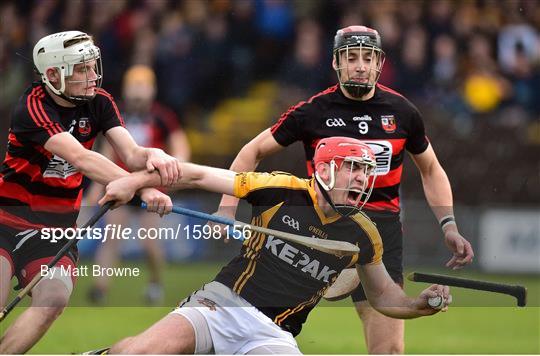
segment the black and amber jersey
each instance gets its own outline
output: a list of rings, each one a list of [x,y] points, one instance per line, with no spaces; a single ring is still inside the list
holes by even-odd
[[[80,206],[82,194],[81,184],[83,177],[74,167],[63,159],[45,150],[44,146],[48,139],[58,133],[69,132],[87,149],[91,149],[98,132],[104,132],[113,127],[123,125],[123,121],[112,96],[102,89],[98,89],[96,97],[83,105],[71,108],[62,107],[56,104],[46,91],[43,83],[37,81],[25,91],[12,113],[6,156],[0,171],[0,225],[5,225],[17,230],[38,229],[46,226],[61,227],[74,227]]]
[[[241,173],[236,176],[235,185],[235,195],[246,200],[253,206],[252,217],[252,224],[290,233],[324,239],[346,241],[358,246],[361,252],[353,257],[338,257],[269,235],[255,233],[245,241],[239,255],[220,271],[215,280],[228,286],[274,321],[278,325],[296,335],[300,332],[301,328],[309,313],[344,268],[356,264],[375,264],[381,262],[382,252],[382,244],[380,236],[374,224],[362,212],[350,217],[333,216],[327,218],[318,206],[314,180],[301,179],[285,173]]]
[[[376,157],[377,165],[375,186],[370,198],[364,209],[394,213],[398,213],[400,209],[399,193],[405,149],[413,154],[419,154],[427,150],[428,144],[421,115],[415,106],[400,94],[377,83],[374,95],[371,99],[364,101],[356,101],[345,97],[338,84],[294,106],[284,113],[271,129],[273,136],[280,145],[287,146],[297,141],[303,141],[309,174],[313,173],[312,160],[315,148],[320,139],[333,136],[347,136],[362,140],[372,148]]]

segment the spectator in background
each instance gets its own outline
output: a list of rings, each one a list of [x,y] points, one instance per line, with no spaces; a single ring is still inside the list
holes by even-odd
[[[24,40],[24,21],[17,13],[15,5],[8,4],[0,8],[0,46],[0,75],[1,79],[0,90],[0,113],[8,111],[12,103],[16,102],[25,86],[25,82],[27,77],[32,74],[32,65],[30,58],[27,63],[22,57],[16,57],[16,52],[25,53],[27,45]],[[8,120],[1,120],[3,124],[8,125]]]
[[[402,46],[401,39],[401,29],[396,17],[389,14],[383,14],[374,19],[375,26],[373,27],[380,29],[381,37],[385,39],[385,48],[386,58],[384,66],[384,70],[381,74],[379,81],[381,84],[394,86],[397,82],[399,69],[399,60],[400,50]],[[414,11],[411,11],[411,15],[414,16]],[[412,6],[413,9],[418,7]]]
[[[237,0],[232,3],[232,8],[228,15],[229,28],[230,32],[230,56],[232,76],[230,84],[230,89],[233,95],[240,95],[246,92],[255,75],[254,61],[257,41],[257,36],[254,30],[254,15],[255,9],[252,1],[247,1]]]
[[[427,36],[423,27],[419,26],[413,26],[404,33],[401,57],[399,63],[399,67],[397,85],[398,89],[412,97],[416,98],[424,94],[425,84],[427,82],[429,75],[427,68]]]
[[[454,5],[451,0],[437,0],[433,1],[429,1],[427,4],[428,8],[428,13],[426,17],[426,24],[424,28],[427,32],[434,36],[444,33],[449,33],[451,30],[451,26],[452,16],[454,9]],[[415,25],[422,25],[418,21]]]
[[[320,25],[312,20],[301,20],[297,27],[294,51],[282,63],[278,76],[280,86],[278,102],[286,102],[288,106],[292,102],[297,102],[308,96],[313,92],[317,92],[328,86],[331,82],[330,71],[328,71],[329,62],[324,65],[323,51],[321,40],[322,35]]]
[[[498,61],[503,71],[507,73],[512,72],[516,67],[520,58],[518,57],[524,57],[530,62],[534,62],[540,60],[540,38],[537,30],[528,24],[515,19],[515,23],[511,23],[500,29],[498,36]]]
[[[214,14],[203,24],[202,33],[199,35],[200,39],[196,44],[194,51],[199,54],[201,70],[198,77],[197,84],[193,99],[202,106],[210,109],[214,107],[220,99],[224,97],[229,90],[228,85],[231,77],[229,54],[230,48],[228,38],[228,24],[224,15],[220,14]]]
[[[270,78],[277,69],[281,60],[285,55],[289,46],[289,41],[293,36],[293,9],[291,3],[285,0],[255,0],[255,16],[256,20],[255,24],[260,38],[257,50],[257,56],[256,60],[257,66],[256,73],[260,79]]]
[[[481,34],[476,34],[470,39],[469,44],[467,62],[468,73],[464,81],[464,98],[471,111],[478,114],[484,114],[492,111],[498,108],[501,103],[508,94],[509,89],[508,82],[499,74],[497,66],[492,54],[492,48],[488,37]]]
[[[103,50],[103,64],[107,69],[107,77],[113,95],[117,95],[120,91],[122,78],[122,74],[126,67],[126,59],[130,58],[125,54],[129,53],[131,44],[122,38],[123,31],[121,29],[123,24],[123,20],[129,10],[127,7],[128,3],[124,1],[110,1],[106,2],[96,2],[91,5],[90,12],[90,21],[89,26],[95,35],[96,41]]]
[[[472,128],[472,120],[470,116],[470,112],[458,90],[462,84],[459,75],[459,59],[457,49],[457,45],[454,38],[447,34],[441,34],[434,39],[433,44],[433,63],[430,75],[431,80],[428,84],[428,89],[426,93],[430,101],[439,105],[448,113],[451,115],[452,123],[457,132],[467,134]]]
[[[161,95],[165,104],[169,106],[176,112],[183,112],[192,96],[197,83],[197,75],[199,71],[203,70],[199,65],[199,60],[193,52],[194,44],[194,30],[186,24],[181,14],[176,11],[165,15],[159,36],[156,51],[156,60],[155,67]]]
[[[515,61],[508,76],[511,87],[509,95],[504,107],[499,114],[499,119],[504,126],[521,126],[531,121],[540,119],[540,103],[537,98],[537,94],[540,90],[540,73],[524,52],[523,47],[518,43],[517,45]]]
[[[188,160],[190,156],[190,148],[185,134],[179,125],[178,117],[170,110],[155,101],[156,91],[156,79],[153,70],[149,67],[142,65],[134,65],[124,74],[122,113],[127,128],[131,133],[134,139],[140,146],[160,148],[179,160]],[[141,242],[146,253],[150,274],[145,296],[147,303],[156,305],[163,299],[163,290],[161,280],[161,269],[164,259],[159,240],[142,239]],[[159,216],[155,214],[148,214],[140,208],[140,201],[134,201],[132,206],[123,207],[110,212],[106,217],[107,224],[115,224],[119,226],[129,226],[132,218],[139,222],[140,228],[151,228],[159,225]],[[112,239],[107,239],[105,243],[101,244],[96,254],[96,264],[105,267],[112,267],[118,262],[120,253],[120,240]],[[102,304],[109,288],[110,278],[105,275],[97,278],[89,294],[91,301],[98,304]],[[90,201],[95,202],[103,187],[97,184],[90,188]],[[113,156],[111,145],[105,145],[102,152],[107,156]]]
[[[431,76],[435,85],[448,90],[455,90],[454,84],[455,86],[456,77],[458,74],[458,59],[457,46],[455,40],[450,36],[446,34],[442,34],[435,38],[433,46],[433,55],[434,57]]]
[[[498,34],[498,61],[503,73],[507,75],[512,86],[511,96],[508,103],[509,108],[505,108],[503,115],[508,113],[508,109],[511,109],[514,118],[519,117],[518,121],[526,121],[536,119],[540,119],[540,101],[536,99],[538,93],[540,89],[540,36],[538,30],[533,27],[515,14],[511,12],[509,23],[502,28]]]

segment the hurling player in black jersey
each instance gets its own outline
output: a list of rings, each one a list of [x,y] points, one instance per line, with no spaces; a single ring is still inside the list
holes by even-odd
[[[119,342],[111,348],[110,353],[157,354],[195,353],[200,354],[300,354],[294,337],[299,334],[308,315],[343,269],[348,266],[355,266],[360,276],[370,302],[378,311],[395,318],[412,318],[435,314],[437,310],[430,308],[427,302],[430,297],[440,295],[444,297],[444,310],[452,299],[447,286],[432,285],[415,298],[408,298],[401,288],[391,280],[382,262],[382,242],[376,227],[360,210],[371,192],[374,181],[375,158],[370,148],[359,140],[347,137],[329,137],[319,142],[314,155],[315,175],[310,179],[302,179],[283,172],[265,173],[244,173],[181,162],[182,178],[172,189],[197,188],[245,199],[252,205],[252,224],[285,232],[331,240],[345,241],[358,245],[360,252],[353,256],[339,257],[270,235],[255,233],[244,241],[240,253],[225,266],[213,280],[181,302],[178,308],[139,335]],[[130,200],[134,192],[144,187],[160,185],[159,175],[142,171],[109,183],[100,204],[109,200],[124,203]]]
[[[8,298],[12,277],[17,276],[20,286],[26,286],[57,253],[67,241],[63,240],[54,241],[44,238],[43,228],[74,228],[81,204],[83,175],[104,185],[129,173],[99,154],[90,150],[98,133],[103,133],[130,170],[158,171],[166,186],[176,182],[180,175],[178,161],[160,150],[138,146],[125,128],[112,96],[101,88],[102,73],[99,49],[88,34],[77,31],[67,31],[49,35],[39,40],[33,49],[33,62],[42,80],[32,84],[21,97],[12,114],[6,156],[0,171],[0,307],[4,307]],[[74,276],[67,274],[77,265],[77,252],[74,247],[52,270],[56,271],[40,281],[31,291],[32,303],[7,329],[0,340],[0,353],[19,354],[28,351],[45,333],[67,304],[73,288]],[[155,189],[145,189],[139,192],[142,200],[146,201],[163,214],[172,204],[169,197]]]
[[[426,198],[443,230],[445,243],[453,255],[446,265],[451,268],[460,268],[471,262],[474,255],[470,243],[459,233],[453,214],[453,203],[451,187],[445,172],[439,163],[431,145],[426,137],[421,115],[414,105],[397,92],[377,83],[384,63],[384,54],[378,32],[364,26],[351,26],[339,30],[335,37],[333,51],[333,67],[337,74],[339,83],[293,106],[281,116],[275,125],[264,131],[243,147],[230,167],[234,171],[253,171],[262,159],[297,141],[301,141],[304,147],[309,175],[313,172],[312,159],[317,142],[322,138],[333,136],[346,136],[360,139],[372,148],[377,158],[377,178],[373,192],[364,209],[367,215],[376,223],[383,240],[384,248],[383,262],[394,281],[399,285],[403,285],[402,244],[402,231],[399,216],[400,211],[399,188],[405,151],[409,153],[420,172]],[[369,307],[365,294],[360,286],[352,294],[358,314],[363,322],[365,339],[369,353],[391,354],[404,352],[404,321],[388,318]],[[235,215],[238,200],[229,196],[223,196],[218,214],[230,217]],[[357,285],[357,281],[350,281],[352,286]]]

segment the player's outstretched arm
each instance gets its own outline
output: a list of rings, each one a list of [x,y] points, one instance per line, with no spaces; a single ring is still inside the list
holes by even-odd
[[[135,171],[145,169],[152,173],[155,169],[159,172],[161,179],[161,185],[168,186],[177,182],[180,177],[180,172],[179,161],[175,158],[167,154],[162,149],[142,147],[137,144],[127,130],[124,127],[119,126],[109,129],[105,134],[108,140],[120,157],[130,170]]]
[[[284,148],[274,139],[270,129],[266,129],[244,146],[240,151],[234,160],[229,169],[235,172],[249,172],[254,171],[262,159]],[[218,214],[232,218],[234,218],[238,204],[239,199],[230,195],[223,195],[218,210]]]
[[[441,311],[446,311],[451,301],[451,297],[448,286],[437,285],[433,285],[426,289],[417,298],[410,298],[404,292],[391,278],[385,268],[383,263],[380,264],[357,266],[357,270],[364,289],[369,302],[375,309],[381,313],[393,318],[408,319],[431,315]],[[429,298],[433,298],[441,295],[443,299],[443,305],[436,309],[431,307],[428,303]]]
[[[92,180],[101,184],[105,185],[119,178],[128,176],[130,174],[121,168],[104,156],[96,152],[87,149],[80,144],[70,133],[64,132],[52,136],[44,145],[45,149],[54,154],[64,159],[75,167],[80,172]],[[148,189],[140,192],[142,200],[150,207],[149,210],[163,214],[168,212],[167,207],[173,206],[169,196],[154,189]],[[115,207],[127,202],[134,196],[132,195],[130,199],[122,203],[116,202]]]
[[[447,217],[453,218],[453,200],[451,186],[445,171],[440,164],[431,145],[423,153],[411,156],[419,170],[421,177],[426,198],[434,214],[439,222]],[[450,223],[442,226],[446,245],[453,254],[452,258],[448,262],[445,266],[455,269],[459,269],[472,262],[474,253],[471,245],[459,232],[454,219]]]
[[[228,170],[182,162],[180,165],[182,174],[179,182],[173,185],[171,189],[194,189],[196,188],[218,193],[234,195],[234,184],[236,173]],[[138,190],[149,187],[156,187],[161,185],[161,178],[157,172],[140,171],[133,173],[109,183],[106,188],[106,193],[99,203],[103,204],[111,199],[122,203],[129,201]]]

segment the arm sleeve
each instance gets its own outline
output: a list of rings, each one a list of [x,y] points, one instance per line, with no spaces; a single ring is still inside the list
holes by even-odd
[[[418,109],[413,106],[413,112],[411,117],[410,128],[410,134],[407,140],[406,147],[407,151],[413,154],[419,154],[423,152],[428,148],[429,142],[426,136],[425,129],[422,117]]]
[[[286,191],[291,188],[302,189],[307,189],[308,185],[308,181],[283,172],[262,173],[256,172],[249,172],[245,173],[238,173],[235,178],[234,187],[234,194],[237,198],[244,199],[251,204],[257,206],[273,205],[285,200]]]
[[[96,102],[96,107],[98,111],[98,117],[100,121],[101,130],[104,135],[109,129],[114,127],[119,126],[125,127],[124,121],[116,104],[113,97],[103,89],[99,89],[95,98]]]
[[[282,146],[288,146],[297,141],[303,140],[305,123],[307,118],[308,118],[310,109],[313,104],[302,101],[296,105],[291,107],[285,112],[281,116],[277,122],[271,127],[271,132],[275,140]]]
[[[60,121],[59,116],[56,110],[48,105],[36,96],[30,95],[22,98],[13,113],[11,129],[20,141],[38,144],[42,146],[46,143],[48,139],[56,134],[66,131]]]

